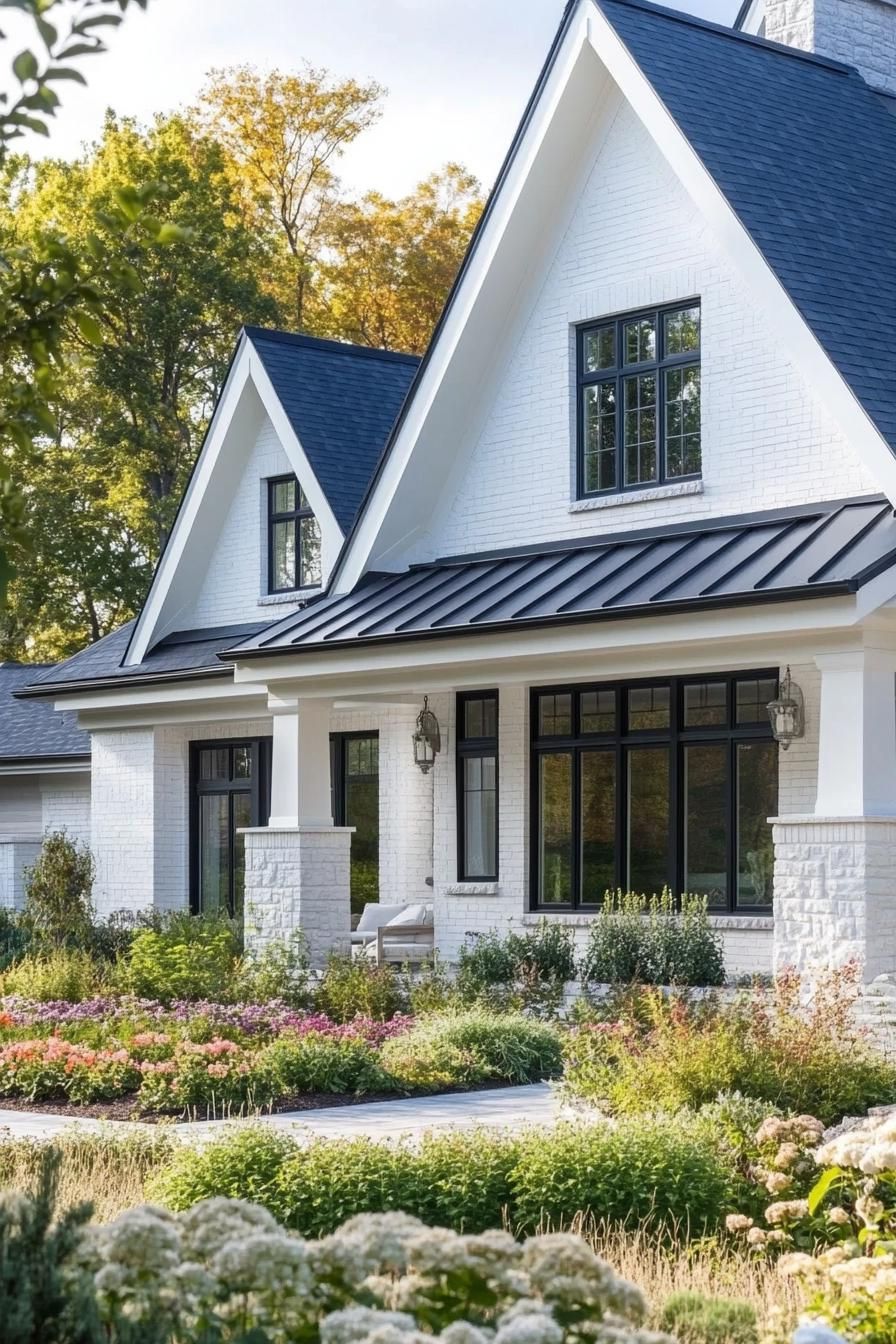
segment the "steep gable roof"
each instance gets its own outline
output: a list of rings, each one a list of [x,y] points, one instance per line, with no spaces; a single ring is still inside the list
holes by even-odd
[[[348,532],[420,361],[418,356],[248,326],[245,331],[263,364],[274,389],[344,533]]]
[[[517,216],[551,206],[549,191],[523,204],[528,176],[542,171],[554,122],[592,115],[600,94],[598,66],[590,74],[592,103],[583,107],[580,53],[588,46],[649,131],[777,328],[783,346],[814,389],[877,483],[896,502],[896,173],[896,101],[871,88],[852,68],[642,0],[571,0],[414,386],[391,437],[330,584],[342,593],[354,586],[367,567],[384,566],[409,519],[401,491],[418,445],[434,420],[433,443],[445,429],[438,421],[441,390],[450,385],[454,366],[464,367],[465,329],[479,323],[472,342],[488,340],[476,305],[505,254],[519,249],[520,225],[514,243],[506,243]],[[563,141],[553,137],[555,159]]]
[[[875,91],[850,67],[658,7],[643,0],[596,0],[715,180],[805,320],[895,453],[896,447],[896,100]]]

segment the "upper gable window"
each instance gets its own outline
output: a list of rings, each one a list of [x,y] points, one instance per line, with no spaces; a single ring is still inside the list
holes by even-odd
[[[697,478],[701,475],[700,392],[700,305],[692,302],[611,318],[580,328],[577,335],[578,429],[578,496],[584,497]]]
[[[321,543],[320,528],[309,503],[295,476],[289,475],[268,480],[268,591],[274,593],[290,591],[319,585],[321,581]]]

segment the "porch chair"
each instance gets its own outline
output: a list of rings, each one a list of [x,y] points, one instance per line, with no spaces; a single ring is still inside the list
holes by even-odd
[[[414,903],[398,907],[366,905],[353,938],[364,935],[364,942],[358,941],[353,948],[353,956],[366,956],[378,965],[389,964],[418,963],[429,959],[434,948],[433,906],[425,903]],[[383,912],[390,912],[387,918],[383,918]]]

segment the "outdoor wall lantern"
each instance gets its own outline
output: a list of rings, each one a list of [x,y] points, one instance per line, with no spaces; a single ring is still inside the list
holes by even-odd
[[[425,695],[423,707],[416,720],[416,730],[413,735],[414,759],[416,764],[425,775],[432,769],[436,755],[441,751],[441,740],[439,723],[435,715],[428,707],[428,699]]]
[[[767,707],[774,737],[785,752],[788,748],[792,740],[804,737],[804,703],[803,694],[799,686],[792,681],[789,665],[780,688],[778,698],[769,703]]]

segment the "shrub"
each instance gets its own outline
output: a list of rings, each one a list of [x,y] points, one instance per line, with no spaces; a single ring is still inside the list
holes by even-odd
[[[406,1033],[385,1043],[381,1056],[382,1066],[409,1087],[443,1086],[451,1082],[466,1085],[491,1079],[513,1083],[527,1083],[554,1076],[560,1071],[562,1052],[559,1032],[547,1024],[519,1015],[499,1015],[484,1009],[475,1009],[464,1013],[423,1019]]]
[[[14,963],[0,978],[1,993],[41,1002],[64,1000],[75,1003],[92,998],[103,990],[105,971],[93,959],[88,952],[80,949],[59,947],[44,954],[30,955]]]
[[[247,1200],[264,1205],[277,1215],[283,1211],[279,1188],[280,1172],[296,1152],[295,1142],[270,1125],[248,1124],[226,1132],[201,1147],[179,1146],[168,1161],[147,1178],[147,1196],[175,1210],[186,1209],[204,1199],[216,1196]]]
[[[255,1056],[233,1041],[218,1037],[202,1044],[186,1040],[177,1043],[170,1058],[142,1063],[139,1102],[144,1110],[184,1112],[199,1109],[218,1115],[250,1105],[257,1107],[267,1105],[274,1099],[273,1082],[266,1072],[257,1069]]]
[[[659,1328],[675,1335],[680,1344],[758,1344],[758,1328],[755,1308],[749,1303],[726,1299],[709,1298],[695,1292],[681,1292],[675,1294],[666,1301],[657,1321]]]
[[[404,1182],[398,1205],[431,1225],[451,1227],[458,1231],[475,1233],[504,1224],[511,1208],[513,1194],[510,1177],[519,1153],[519,1143],[513,1136],[486,1130],[474,1129],[424,1135],[416,1152],[407,1154],[410,1163],[402,1171]]]
[[[481,934],[471,934],[460,950],[457,974],[457,989],[464,1001],[483,1001],[493,1008],[504,1009],[515,1007],[546,1015],[555,1013],[561,1004],[565,984],[576,977],[573,931],[543,917],[536,926],[522,934],[512,933],[503,938],[494,930]]]
[[[31,932],[19,914],[4,907],[0,907],[0,973],[6,970],[11,964],[25,955],[32,941]]]
[[[413,1163],[407,1165],[408,1152],[401,1147],[378,1143],[365,1138],[335,1142],[319,1139],[302,1148],[297,1148],[281,1169],[275,1184],[276,1213],[286,1225],[307,1236],[323,1236],[332,1233],[346,1219],[358,1213],[373,1213],[404,1208],[403,1191],[408,1191],[412,1203],[418,1187],[418,1167]]]
[[[544,1220],[567,1224],[583,1212],[612,1223],[641,1224],[680,1230],[694,1237],[715,1226],[730,1197],[731,1175],[719,1153],[680,1129],[666,1117],[635,1119],[614,1127],[603,1123],[558,1125],[551,1134],[530,1134],[521,1142],[519,1159],[511,1174],[514,1226],[530,1232]]]
[[[337,1022],[349,1022],[358,1015],[386,1021],[402,1010],[403,1005],[399,981],[393,969],[387,965],[377,966],[366,958],[356,959],[333,952],[328,958],[316,995],[316,1007]]]
[[[696,1004],[652,990],[642,991],[637,1008],[617,1022],[585,1025],[570,1033],[566,1040],[566,1086],[576,1095],[607,1102],[618,1113],[700,1107],[724,1091],[736,1091],[787,1111],[812,1113],[828,1124],[846,1114],[867,1110],[867,1106],[896,1100],[896,1068],[876,1053],[852,1022],[851,1009],[858,988],[855,967],[820,976],[807,997],[796,975],[779,975],[770,1001],[762,989],[744,994],[731,1004],[706,1001]]]
[[[118,965],[117,976],[120,987],[140,997],[169,1002],[176,999],[227,999],[232,993],[236,960],[239,952],[238,934],[230,922],[220,915],[197,916],[179,912],[165,918],[159,927],[142,929],[134,938],[127,958]]]
[[[25,870],[25,903],[24,918],[38,944],[51,948],[88,946],[93,919],[92,892],[95,868],[92,856],[88,848],[69,839],[64,831],[49,833],[45,838],[35,864]]]
[[[287,1032],[263,1048],[256,1057],[254,1069],[268,1081],[267,1089],[272,1096],[287,1096],[294,1093],[313,1092],[345,1094],[388,1090],[395,1085],[379,1064],[377,1051],[361,1035],[337,1037],[316,1032],[300,1035]]]
[[[652,985],[717,986],[724,982],[724,959],[721,935],[710,925],[705,898],[682,896],[680,911],[676,912],[670,891],[665,890],[661,896],[649,898],[635,893],[608,893],[597,919],[593,922],[581,970],[582,979],[586,985],[639,983]]]
[[[10,1042],[0,1048],[0,1095],[21,1096],[30,1101],[41,1101],[64,1097],[77,1104],[118,1098],[135,1089],[141,1079],[137,1063],[126,1049],[95,1049],[65,1041],[57,1036],[45,1038]]]
[[[288,938],[270,942],[259,952],[244,956],[237,967],[231,991],[235,1000],[248,1003],[266,1003],[277,1000],[297,1009],[307,1009],[313,1001],[310,986],[310,963],[307,942],[304,932],[298,928]]]

